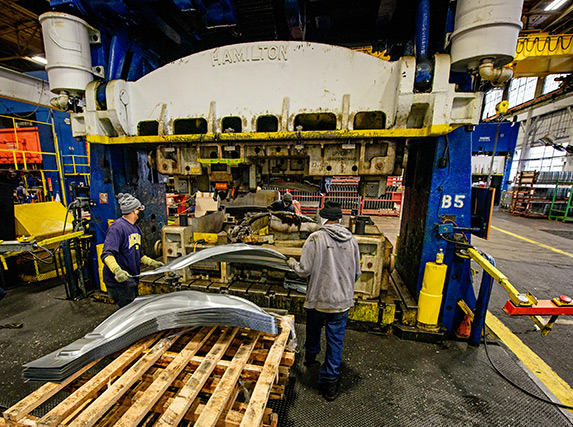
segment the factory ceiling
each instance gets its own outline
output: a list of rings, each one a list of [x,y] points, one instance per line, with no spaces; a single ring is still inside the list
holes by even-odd
[[[412,48],[398,41],[407,34],[411,34],[414,24],[411,19],[417,0],[359,0],[355,3],[341,0],[299,0],[300,24],[293,24],[293,18],[288,16],[287,5],[294,1],[264,0],[236,0],[232,2],[235,8],[236,25],[210,25],[207,19],[206,11],[199,8],[183,11],[177,8],[172,0],[145,1],[145,13],[138,17],[147,36],[151,33],[150,28],[160,30],[153,33],[156,45],[149,44],[150,50],[161,48],[164,63],[194,52],[222,45],[248,41],[267,40],[308,40],[352,47],[361,46],[373,46],[375,51],[388,49],[390,54],[400,56]],[[48,0],[0,0],[0,66],[23,72],[43,70],[43,65],[34,61],[34,56],[44,57],[41,27],[38,20],[39,15],[52,9]],[[573,34],[573,0],[565,0],[553,10],[545,10],[555,1],[551,0],[525,0],[522,15],[523,29],[522,34],[545,32],[556,34]],[[432,1],[433,10],[444,16],[448,0]],[[113,23],[114,16],[102,16],[98,17]],[[439,33],[442,29],[438,22],[432,31]],[[205,4],[209,2],[195,1],[188,4]],[[135,36],[145,36],[136,32]]]

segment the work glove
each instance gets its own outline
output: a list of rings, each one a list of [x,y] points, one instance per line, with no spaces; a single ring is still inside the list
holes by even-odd
[[[117,282],[121,283],[127,281],[131,277],[129,273],[121,268],[122,267],[117,267],[113,272],[114,275]]]
[[[149,266],[155,269],[164,265],[162,262],[158,261],[157,261],[146,255],[143,255],[140,260],[141,264]]]
[[[156,269],[164,265],[165,264],[159,261],[154,260],[149,264],[152,268]]]
[[[298,263],[294,258],[290,257],[288,260],[288,264],[290,268],[294,270]]]

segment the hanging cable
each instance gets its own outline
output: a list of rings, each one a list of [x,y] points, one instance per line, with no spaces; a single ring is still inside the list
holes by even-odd
[[[97,218],[92,209],[90,204],[88,202],[88,208],[92,216],[93,221],[101,233],[104,238],[106,235],[106,234],[100,226],[97,221],[98,218]]]

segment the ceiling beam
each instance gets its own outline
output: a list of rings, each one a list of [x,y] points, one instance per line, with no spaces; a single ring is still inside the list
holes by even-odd
[[[25,40],[35,34],[25,33],[19,38],[12,34],[4,34],[0,39],[5,43],[9,43],[19,48],[27,41]],[[41,54],[44,50],[43,47],[43,43],[39,37],[33,37],[28,44],[28,47]],[[22,53],[21,51],[17,53]]]
[[[2,9],[7,10],[7,9],[11,10],[14,14],[18,14],[32,20],[38,21],[39,15],[17,4],[13,1],[0,1],[1,6],[2,4]]]
[[[569,14],[573,12],[573,5],[571,5],[564,11],[555,19],[548,23],[543,29],[544,32],[550,32],[556,28],[558,23],[559,24],[567,18]]]

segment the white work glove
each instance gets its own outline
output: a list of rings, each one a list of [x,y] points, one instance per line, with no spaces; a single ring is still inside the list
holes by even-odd
[[[297,265],[298,267],[298,263],[299,264],[294,258],[290,257],[287,262],[290,268],[294,270]]]

